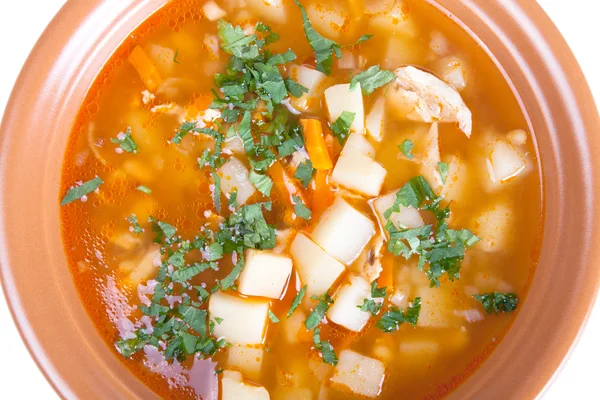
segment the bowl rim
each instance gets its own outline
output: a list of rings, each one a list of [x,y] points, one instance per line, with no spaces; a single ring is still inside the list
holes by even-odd
[[[535,80],[527,80],[527,70],[534,60],[543,60],[549,66],[548,76],[555,79],[554,85],[542,96],[548,101],[549,95],[557,93],[562,97],[550,105],[565,111],[565,126],[570,126],[576,149],[572,154],[563,155],[557,148],[565,138],[553,137],[555,141],[547,146],[548,152],[541,152],[542,162],[552,159],[557,179],[563,179],[572,166],[564,161],[577,160],[578,166],[573,167],[583,174],[582,183],[589,184],[581,199],[557,198],[555,206],[562,211],[555,221],[558,228],[569,227],[565,207],[572,204],[581,205],[582,218],[588,219],[580,247],[585,250],[579,265],[584,261],[592,261],[590,266],[585,267],[573,287],[581,292],[570,294],[579,304],[570,305],[575,322],[561,332],[562,338],[554,355],[545,350],[544,366],[540,358],[536,365],[535,376],[529,376],[526,383],[515,384],[511,394],[515,398],[532,398],[543,392],[564,363],[579,337],[594,304],[600,280],[600,251],[593,248],[593,239],[599,239],[600,235],[586,228],[600,222],[600,212],[594,206],[594,199],[600,198],[600,179],[596,171],[600,171],[600,139],[594,138],[592,133],[600,129],[600,120],[595,103],[578,63],[557,29],[537,3],[526,0],[508,0],[502,5],[491,6],[484,0],[427,0],[435,3],[444,10],[452,10],[453,19],[460,18],[471,34],[481,38],[486,31],[491,37],[501,37],[497,43],[491,40],[483,43],[495,56],[492,46],[502,46],[515,58],[525,47],[536,54],[520,55],[522,77],[517,69],[505,73],[514,86],[522,79],[519,89],[531,86],[535,91]],[[0,129],[0,234],[0,278],[8,305],[18,330],[32,357],[49,382],[62,398],[75,398],[88,392],[68,379],[69,373],[54,367],[53,358],[49,358],[36,332],[31,329],[31,321],[21,313],[27,308],[23,302],[23,282],[18,282],[15,257],[11,253],[9,227],[6,222],[16,207],[8,197],[8,189],[16,187],[10,181],[10,157],[7,152],[12,144],[10,140],[15,131],[24,127],[20,110],[27,104],[32,104],[31,93],[45,85],[47,80],[56,80],[56,64],[72,44],[72,37],[89,29],[93,15],[111,16],[115,18],[105,28],[108,36],[131,31],[137,25],[132,15],[149,14],[163,5],[168,0],[127,0],[111,11],[99,1],[69,0],[49,25],[32,51],[19,76],[7,105]],[[141,389],[137,386],[132,389],[123,386],[118,379],[112,377],[107,380],[118,386],[115,392],[134,399]],[[480,388],[467,388],[463,385],[452,394],[452,398],[473,396]],[[483,379],[493,374],[493,369],[487,370],[484,365],[474,374]],[[50,189],[42,199],[57,199],[57,190]],[[97,60],[113,52],[114,48],[103,55],[90,52],[90,57]],[[516,39],[520,35],[532,42],[518,45]],[[508,384],[504,382],[489,387],[507,390]],[[515,325],[527,315],[521,311]],[[549,125],[557,125],[553,131],[558,129],[559,122],[549,121]],[[498,365],[509,362],[496,357]],[[96,43],[101,46],[104,42],[99,36]],[[562,189],[559,196],[569,196]],[[526,114],[532,114],[538,110],[527,110]],[[119,21],[130,21],[124,27]],[[519,31],[510,34],[509,27]],[[491,10],[499,15],[490,17]],[[551,203],[553,193],[547,193]],[[526,97],[526,93],[520,93],[520,98]],[[526,110],[529,103],[523,102]]]

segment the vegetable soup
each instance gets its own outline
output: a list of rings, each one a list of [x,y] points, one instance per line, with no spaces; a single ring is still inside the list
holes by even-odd
[[[507,331],[524,300],[537,261],[543,220],[541,177],[532,134],[509,84],[482,48],[448,16],[421,0],[208,0],[169,1],[121,44],[91,87],[75,123],[65,157],[60,201],[64,247],[81,300],[101,335],[132,372],[161,398],[242,399],[436,399],[449,394],[484,361]]]

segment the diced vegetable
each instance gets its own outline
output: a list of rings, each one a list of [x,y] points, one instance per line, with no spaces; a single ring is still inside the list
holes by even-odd
[[[368,114],[366,118],[366,131],[370,138],[377,142],[381,142],[383,138],[383,132],[385,109],[385,97],[381,96],[376,100]]]
[[[306,6],[306,11],[314,29],[316,29],[319,33],[325,37],[336,41],[350,22],[350,17],[348,12],[343,3],[339,2],[331,2],[329,3],[321,2],[319,3],[308,3]]]
[[[297,180],[291,176],[281,164],[278,160],[271,165],[269,169],[269,175],[272,179],[275,187],[282,196],[285,203],[289,210],[293,210],[296,203],[295,198],[299,198],[301,203],[306,206],[309,205],[304,191]]]
[[[400,229],[401,227],[412,228],[416,228],[424,225],[424,222],[420,212],[412,207],[405,207],[400,204],[400,212],[395,212],[390,215],[389,220],[393,223],[396,228]],[[387,225],[387,220],[384,216],[385,212],[393,206],[397,196],[398,190],[395,190],[374,200],[372,204],[380,223],[382,230]]]
[[[270,398],[268,391],[264,387],[253,385],[243,382],[243,377],[241,373],[237,371],[226,370],[222,372],[221,385],[221,400],[238,400],[242,399],[247,400],[269,400]]]
[[[447,38],[439,31],[433,31],[431,34],[431,38],[429,47],[435,54],[439,56],[443,56],[447,54],[450,49],[450,45]]]
[[[397,68],[395,72],[397,77],[396,81],[398,85],[388,95],[388,99],[392,100],[394,106],[404,110],[407,119],[431,123],[436,122],[457,122],[466,136],[470,137],[472,129],[472,115],[457,91],[446,83],[429,73],[420,70],[411,66]]]
[[[305,87],[308,91],[308,93],[304,93],[298,98],[292,97],[290,101],[295,108],[305,111],[318,106],[320,102],[319,97],[324,89],[324,83],[327,75],[313,68],[302,65],[292,65],[289,69],[289,76],[299,84]]]
[[[369,18],[369,27],[374,33],[378,33],[386,35],[393,35],[413,37],[419,33],[413,17],[411,18],[409,9],[404,6],[404,1],[390,0],[382,0],[374,2],[366,2],[366,11],[371,14]]]
[[[360,254],[365,246],[375,234],[374,224],[369,218],[346,202],[342,197],[337,197],[330,209],[326,211],[313,231],[313,240],[327,252],[342,262],[348,265],[352,263]]]
[[[237,134],[225,140],[223,148],[224,153],[225,152],[229,151],[232,153],[236,155],[241,155],[245,154],[244,144],[243,143],[240,137]]]
[[[385,377],[385,369],[384,365],[381,361],[362,355],[351,350],[343,350],[340,354],[338,363],[334,370],[331,382],[335,385],[340,385],[348,389],[355,394],[365,396],[371,398],[375,398],[380,394]]]
[[[469,180],[469,171],[467,166],[458,155],[453,155],[450,159],[448,163],[449,168],[445,184],[441,187],[440,194],[445,200],[458,202],[463,200],[463,196],[466,192],[466,186]]]
[[[499,251],[507,249],[511,240],[514,228],[514,217],[512,209],[508,203],[499,202],[482,211],[475,220],[475,224],[472,229],[478,236],[482,238],[481,242],[478,246],[479,249],[490,252]]]
[[[237,192],[237,203],[241,205],[245,204],[247,201],[256,191],[249,179],[249,173],[247,168],[235,157],[231,157],[218,171],[221,183],[221,189],[224,193],[228,193],[230,194],[235,191]]]
[[[375,150],[373,146],[369,142],[364,135],[354,132],[349,135],[349,136],[342,150],[342,155],[350,155],[355,154],[364,155],[373,158],[375,155]]]
[[[280,298],[291,274],[292,268],[292,260],[288,257],[268,251],[262,251],[250,249],[245,252],[245,266],[240,275],[239,292],[245,295],[266,297],[276,299]]]
[[[344,153],[338,160],[334,169],[331,177],[333,181],[349,189],[357,191],[368,196],[377,196],[380,192],[382,186],[387,173],[384,167],[368,156],[357,154],[344,155]]]
[[[345,266],[326,252],[303,233],[298,233],[290,248],[290,252],[294,260],[297,271],[303,284],[307,284],[307,296],[320,295],[328,291],[330,288],[346,270]]]
[[[455,57],[449,57],[439,61],[439,74],[443,80],[455,89],[461,91],[466,87],[467,83],[467,74],[464,62],[459,59]]]
[[[357,64],[355,55],[349,50],[342,50],[342,56],[343,57],[338,60],[338,68],[341,69],[355,70],[357,68]]]
[[[419,41],[415,38],[404,36],[389,36],[384,59],[382,63],[382,67],[388,69],[392,69],[396,68],[400,65],[417,64],[422,57],[423,52]]]
[[[216,292],[210,296],[209,305],[209,313],[211,320],[221,319],[221,323],[215,323],[214,334],[217,337],[223,337],[229,342],[233,344],[246,345],[253,345],[262,344],[267,321],[267,316],[269,308],[269,302],[246,299],[220,292]]]
[[[356,114],[351,125],[351,130],[358,133],[363,134],[365,126],[363,99],[361,88],[359,83],[352,91],[350,88],[350,84],[340,84],[329,87],[325,91],[325,98],[329,114],[329,119],[330,123],[335,122],[344,111]]]
[[[371,316],[370,312],[361,311],[360,307],[363,303],[365,299],[371,299],[371,285],[362,277],[355,275],[350,275],[349,279],[349,283],[341,287],[335,296],[333,305],[329,309],[327,316],[329,320],[350,330],[356,332],[360,332],[368,322]]]
[[[515,146],[521,146],[525,145],[527,141],[528,135],[526,131],[522,129],[516,129],[507,133],[507,138],[510,143]]]
[[[162,82],[162,79],[155,65],[142,48],[138,45],[133,50],[128,57],[128,61],[133,65],[145,86],[151,92],[155,92]]]
[[[214,21],[218,20],[222,18],[227,14],[225,10],[221,9],[213,0],[206,1],[202,7],[202,10],[206,18],[210,21]]]
[[[439,355],[441,345],[435,341],[424,339],[411,339],[409,340],[403,340],[400,344],[399,349],[401,357],[407,358],[407,360],[424,363],[430,362]]]
[[[122,274],[126,275],[124,282],[131,286],[135,286],[155,276],[161,263],[161,258],[160,249],[154,246],[146,252],[140,259],[123,261],[119,265],[119,269]]]
[[[498,140],[494,144],[490,155],[487,161],[489,175],[492,182],[505,182],[515,177],[521,173],[526,169],[526,162],[513,146],[503,141]]]
[[[288,318],[283,319],[283,329],[287,342],[292,344],[299,343],[307,343],[312,341],[312,332],[308,331],[304,325],[304,321],[306,320],[307,316],[302,310],[298,309]]]
[[[269,22],[272,22],[280,24],[284,24],[287,19],[287,15],[285,7],[282,0],[247,0],[247,5],[250,10],[254,11],[259,19],[263,19]]]
[[[321,120],[309,118],[300,120],[303,130],[305,145],[310,157],[313,167],[318,170],[330,170],[333,166],[327,147],[324,137]]]
[[[328,183],[328,175],[326,171],[316,171],[315,175],[312,182],[312,203],[311,201],[312,218],[315,219],[319,218],[325,210],[331,206],[334,200],[334,194]]]
[[[444,328],[457,326],[460,322],[454,312],[457,305],[457,299],[450,290],[442,287],[440,288],[421,287],[416,291],[417,296],[421,298],[421,308],[417,325],[419,327]]]
[[[147,47],[148,51],[148,55],[158,70],[160,75],[167,77],[172,74],[175,64],[174,60],[175,56],[175,51],[170,48],[154,44]]]
[[[256,381],[260,378],[261,374],[264,352],[263,348],[259,347],[240,345],[233,345],[227,349],[227,369],[235,369],[241,371],[246,376],[255,381]]]

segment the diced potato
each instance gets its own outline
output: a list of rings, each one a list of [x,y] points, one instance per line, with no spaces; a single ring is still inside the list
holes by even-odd
[[[226,370],[222,372],[221,385],[221,400],[238,400],[242,399],[247,400],[269,400],[270,398],[268,391],[264,387],[253,385],[243,382],[243,377],[241,373],[237,371]]]
[[[489,252],[501,251],[507,248],[510,243],[514,229],[514,215],[510,205],[502,201],[490,206],[477,216],[473,228],[474,233],[478,235],[482,240],[477,245],[478,249]]]
[[[443,56],[447,54],[450,49],[450,45],[447,38],[443,34],[438,31],[433,31],[431,34],[431,38],[429,47],[435,54],[439,56]]]
[[[312,393],[310,389],[306,388],[294,388],[278,387],[274,395],[273,400],[312,400]]]
[[[349,50],[342,50],[342,58],[338,60],[338,68],[341,69],[345,69],[354,70],[358,67],[357,66],[356,58],[353,52]]]
[[[386,169],[380,164],[368,156],[364,155],[351,153],[340,156],[331,175],[331,179],[335,182],[349,189],[354,190],[368,196],[377,196],[380,192],[387,173]]]
[[[235,135],[231,137],[226,139],[223,146],[223,150],[224,152],[228,151],[234,154],[239,155],[244,155],[245,153],[244,145],[242,140],[241,139],[238,135]]]
[[[371,109],[366,118],[366,129],[367,133],[373,140],[377,142],[381,142],[383,138],[383,130],[385,110],[385,97],[379,97],[374,104]]]
[[[356,275],[350,275],[349,279],[349,283],[341,287],[335,296],[334,301],[327,313],[328,319],[333,322],[355,332],[360,332],[368,322],[371,316],[369,312],[361,311],[359,307],[362,306],[364,299],[371,299],[370,283],[361,277]]]
[[[374,224],[369,218],[346,202],[342,197],[337,197],[332,205],[322,216],[314,230],[312,236],[314,241],[328,253],[347,265],[351,264],[360,254],[365,246],[375,234]]]
[[[217,337],[225,337],[231,344],[248,345],[253,345],[262,344],[267,321],[267,316],[269,308],[269,303],[265,301],[257,301],[238,297],[220,292],[216,292],[210,296],[209,305],[209,312],[211,320],[222,319],[221,323],[215,323],[214,334]]]
[[[291,348],[286,349],[286,356],[278,361],[276,372],[276,384],[281,387],[298,388],[302,388],[307,386],[310,384],[311,380],[306,350],[304,348],[296,346]]]
[[[457,90],[462,91],[466,87],[467,83],[467,74],[465,66],[463,61],[455,57],[448,57],[440,60],[438,70],[441,77],[444,81]]]
[[[206,34],[202,42],[204,48],[213,60],[217,60],[219,57],[219,51],[220,49],[219,44],[219,40],[217,36],[213,34]]]
[[[151,59],[158,69],[162,76],[167,77],[172,73],[175,65],[174,60],[175,55],[175,51],[167,47],[162,46],[155,44],[148,46],[148,54]]]
[[[122,272],[126,272],[128,275],[124,282],[134,286],[155,276],[161,263],[161,258],[160,249],[153,245],[143,256],[142,258],[135,261],[124,261],[119,264],[119,268]]]
[[[285,335],[287,342],[292,344],[304,342],[308,342],[312,341],[312,335],[310,331],[308,331],[304,325],[304,321],[306,320],[307,316],[301,309],[297,309],[290,317],[283,319],[283,331]]]
[[[226,15],[226,10],[221,9],[214,1],[210,0],[206,2],[202,5],[202,10],[204,14],[209,21],[215,21],[222,18]]]
[[[393,223],[396,228],[400,229],[401,227],[412,228],[423,226],[424,222],[418,210],[411,207],[405,207],[400,204],[400,211],[391,214],[389,220]],[[387,220],[384,216],[386,211],[392,207],[396,199],[398,189],[379,197],[372,202],[373,207],[383,230],[387,224]]]
[[[404,310],[408,307],[409,298],[410,294],[410,287],[408,283],[403,282],[395,284],[395,289],[394,293],[390,296],[389,300],[391,304],[395,306]]]
[[[388,42],[383,62],[381,67],[388,69],[394,69],[401,65],[412,64],[416,64],[421,58],[422,50],[422,46],[418,41],[413,38],[404,36],[390,36]]]
[[[249,173],[247,168],[235,157],[231,157],[218,171],[218,174],[221,179],[221,190],[225,193],[231,193],[237,190],[237,203],[242,206],[256,191],[249,179]]]
[[[413,362],[417,360],[424,362],[431,362],[436,357],[437,357],[440,351],[440,344],[434,341],[425,339],[411,339],[402,341],[399,346],[400,356],[401,359],[406,358],[406,362]]]
[[[440,195],[449,201],[460,202],[465,193],[466,185],[469,180],[468,175],[469,173],[467,165],[461,159],[459,155],[453,155],[450,159],[448,163],[449,168],[445,184],[441,187]]]
[[[391,335],[379,336],[374,342],[372,350],[372,355],[377,359],[385,363],[389,363],[393,359],[395,352],[393,350],[394,344],[394,340]]]
[[[315,295],[319,296],[329,290],[330,288],[346,270],[345,266],[326,252],[303,233],[298,233],[290,248],[290,252],[294,260],[297,271],[303,284],[307,284],[307,296]]]
[[[317,3],[308,3],[306,6],[306,12],[314,28],[322,35],[330,39],[334,40],[338,39],[343,31],[346,30],[350,20],[350,16],[348,12],[343,6],[343,2],[331,2],[327,3],[323,2]]]
[[[377,397],[380,394],[385,377],[385,369],[384,365],[381,361],[368,357],[362,355],[351,350],[346,349],[341,352],[339,356],[339,361],[335,369],[331,380],[334,385],[340,385],[348,389],[355,394],[373,398]]]
[[[355,117],[351,126],[350,129],[363,135],[365,126],[364,113],[363,98],[360,84],[357,84],[354,90],[350,90],[350,84],[339,84],[330,87],[325,90],[325,98],[329,114],[329,119],[331,123],[335,122],[340,115],[345,111],[355,113]]]
[[[268,21],[282,24],[286,22],[287,18],[285,7],[282,0],[247,0],[248,7],[261,19]]]
[[[308,358],[308,365],[311,373],[313,377],[317,379],[317,381],[322,382],[326,380],[331,374],[333,368],[330,364],[324,363],[322,357],[314,353]]]
[[[240,275],[239,282],[239,292],[248,296],[259,296],[276,299],[280,298],[291,274],[292,268],[292,262],[291,258],[269,251],[262,251],[250,249],[245,252],[245,266]]]
[[[526,131],[522,129],[516,129],[507,133],[507,137],[510,143],[515,146],[522,146],[526,144],[527,142],[528,135]]]
[[[370,15],[369,22],[369,27],[376,33],[380,33],[388,35],[394,34],[400,36],[416,37],[418,33],[418,28],[413,18],[411,18],[409,9],[403,7],[404,2],[399,0],[384,0],[375,2],[368,2],[367,11]]]
[[[375,150],[373,146],[369,142],[364,135],[354,132],[352,132],[347,139],[341,153],[343,155],[351,155],[355,154],[364,155],[373,158],[375,155]]]
[[[320,102],[318,98],[324,89],[324,83],[327,75],[313,68],[302,65],[293,65],[289,67],[289,76],[301,85],[308,89],[308,93],[303,93],[301,97],[297,98],[292,96],[290,101],[293,106],[299,110],[306,111],[314,106],[318,106]]]
[[[526,162],[516,149],[511,145],[503,141],[498,140],[494,144],[489,158],[487,159],[487,163],[489,175],[492,182],[505,182],[515,177],[521,173],[526,169]]]
[[[123,233],[113,236],[110,239],[111,242],[118,247],[123,250],[130,251],[137,247],[141,244],[141,237],[137,235],[130,232],[123,232]]]
[[[235,345],[227,348],[227,368],[239,370],[253,381],[258,381],[260,377],[261,373],[264,351],[262,347],[253,347],[247,346]]]
[[[162,78],[153,62],[142,48],[138,44],[133,50],[128,57],[128,60],[135,69],[146,87],[151,92],[155,92],[162,82]]]
[[[460,321],[458,317],[453,313],[457,305],[457,300],[450,290],[443,288],[438,288],[422,287],[417,290],[417,297],[421,297],[421,308],[417,325],[419,327],[442,328],[459,326]]]

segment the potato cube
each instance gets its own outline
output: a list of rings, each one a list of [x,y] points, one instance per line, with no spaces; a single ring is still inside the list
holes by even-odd
[[[161,259],[160,248],[154,246],[144,254],[141,259],[122,261],[119,265],[120,272],[128,276],[123,280],[128,284],[134,286],[151,278],[156,274],[161,263]]]
[[[247,0],[247,4],[248,8],[254,12],[259,19],[264,19],[270,22],[281,23],[285,23],[287,18],[285,7],[282,0]]]
[[[331,380],[333,384],[342,386],[347,388],[356,394],[372,398],[376,397],[380,394],[385,377],[385,369],[384,365],[381,361],[368,357],[362,355],[351,350],[346,349],[341,352],[339,356],[339,361],[335,369]]]
[[[383,138],[383,130],[385,111],[385,97],[379,97],[374,104],[368,114],[366,118],[366,129],[367,133],[371,138],[377,142],[381,142]]]
[[[334,303],[327,312],[327,316],[329,320],[350,330],[356,332],[360,332],[368,322],[371,316],[369,312],[361,311],[360,307],[363,303],[365,299],[371,299],[370,293],[371,293],[369,282],[357,275],[351,275],[349,279],[349,284],[344,285],[337,293],[334,299]]]
[[[313,68],[301,65],[294,65],[290,67],[290,77],[298,83],[308,89],[307,95],[314,96],[323,82],[327,77],[325,74]]]
[[[325,90],[325,98],[329,114],[329,119],[331,123],[335,122],[340,115],[345,111],[355,113],[355,117],[350,128],[352,131],[363,134],[365,126],[363,99],[361,88],[359,83],[353,90],[350,90],[350,84],[339,84],[330,87]]]
[[[312,236],[314,241],[328,253],[347,265],[350,265],[361,253],[365,246],[375,234],[375,228],[373,223],[369,218],[346,202],[342,197],[337,197],[332,205],[322,216],[314,230]]]
[[[301,309],[297,309],[290,317],[283,319],[283,331],[287,342],[293,344],[303,342],[308,342],[312,341],[312,332],[308,331],[304,325],[304,321],[306,320],[307,316]]]
[[[499,202],[485,209],[475,220],[475,224],[473,228],[474,233],[481,237],[481,242],[477,244],[477,248],[489,252],[501,251],[509,246],[513,237],[514,225],[514,215],[509,203]]]
[[[221,183],[221,190],[225,193],[231,193],[237,190],[237,203],[242,206],[256,191],[249,179],[249,173],[247,168],[235,157],[231,157],[218,171]]]
[[[322,35],[333,40],[337,40],[343,32],[345,32],[350,21],[350,15],[344,6],[343,2],[319,2],[315,3],[308,3],[306,6],[307,15],[315,29]]]
[[[239,370],[246,376],[250,378],[251,380],[256,381],[260,378],[264,352],[263,348],[259,347],[252,347],[248,346],[234,345],[227,349],[227,368]]]
[[[269,308],[269,303],[265,301],[257,301],[238,297],[220,292],[211,295],[209,302],[209,312],[211,320],[222,319],[221,323],[215,323],[214,334],[217,337],[225,337],[231,344],[248,345],[262,344],[267,321],[267,316]]]
[[[400,211],[391,214],[389,220],[393,223],[396,228],[400,229],[401,227],[412,228],[423,226],[424,222],[418,210],[411,207],[400,206]],[[396,190],[379,197],[372,202],[372,205],[374,209],[382,228],[385,229],[388,220],[384,216],[386,211],[392,207],[395,201],[398,190]]]
[[[329,254],[316,244],[303,233],[298,233],[291,245],[290,252],[294,260],[297,271],[303,284],[307,284],[307,294],[309,297],[313,295],[319,296],[328,291],[335,282],[346,270],[345,266]]]
[[[519,152],[511,145],[502,141],[497,141],[494,145],[490,156],[487,162],[490,179],[494,182],[505,182],[518,175],[526,169],[526,162]]]
[[[215,21],[222,18],[226,15],[226,11],[222,10],[214,1],[210,0],[202,5],[202,10],[204,14],[209,21]]]
[[[266,297],[276,299],[280,298],[291,274],[292,268],[292,262],[291,258],[269,251],[249,250],[245,252],[245,266],[240,275],[239,288],[239,292],[245,295]]]
[[[268,391],[264,387],[248,384],[243,381],[243,377],[241,373],[237,371],[226,370],[222,372],[221,385],[221,400],[238,400],[242,399],[247,400],[269,400],[270,398]]]
[[[354,132],[349,135],[343,148],[341,154],[344,155],[354,155],[352,154],[364,155],[372,158],[375,157],[375,150],[373,146],[366,138],[365,136],[359,133]]]
[[[449,289],[439,288],[421,287],[417,289],[417,297],[421,297],[421,308],[417,325],[419,327],[441,328],[452,327],[457,327],[460,323],[460,319],[455,315],[454,311],[457,307],[457,300]]]
[[[349,189],[357,191],[368,196],[378,196],[387,173],[384,167],[366,155],[356,154],[343,154],[338,160],[335,166],[331,177],[333,181]]]

